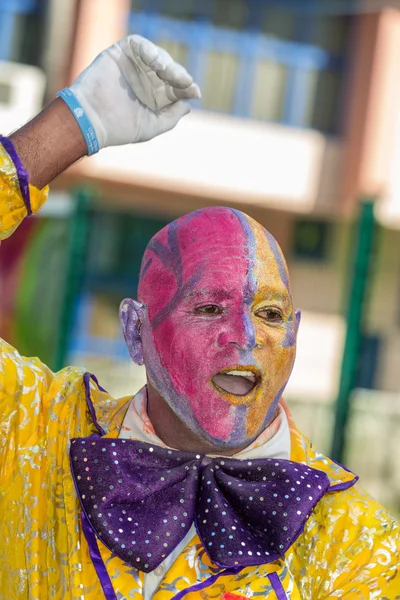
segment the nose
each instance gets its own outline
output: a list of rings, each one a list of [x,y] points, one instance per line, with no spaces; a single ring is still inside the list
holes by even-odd
[[[243,350],[253,350],[257,345],[255,328],[249,311],[245,310],[236,318],[231,320],[225,329],[219,333],[217,341],[220,347],[225,347],[232,344]]]

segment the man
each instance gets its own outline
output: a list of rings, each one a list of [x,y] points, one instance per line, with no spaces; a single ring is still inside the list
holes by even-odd
[[[132,398],[112,399],[92,375],[73,367],[54,374],[37,359],[24,358],[2,341],[0,371],[1,437],[0,472],[0,527],[1,537],[0,598],[24,599],[73,598],[139,599],[222,598],[226,600],[254,597],[275,599],[372,598],[400,598],[398,524],[380,505],[356,485],[357,476],[315,451],[295,426],[281,398],[293,365],[300,314],[294,311],[287,268],[277,242],[261,225],[237,210],[222,207],[199,210],[168,225],[151,240],[143,257],[137,301],[126,299],[121,306],[122,329],[133,361],[145,365],[149,384]],[[199,91],[189,75],[170,56],[143,38],[131,36],[102,53],[91,66],[35,119],[3,142],[0,151],[0,237],[8,237],[27,214],[37,212],[47,197],[47,184],[73,162],[108,145],[145,141],[173,127],[188,110],[182,99],[198,97]]]

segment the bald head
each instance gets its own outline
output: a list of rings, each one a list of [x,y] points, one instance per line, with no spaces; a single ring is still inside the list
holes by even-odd
[[[218,265],[221,278],[229,280],[232,272],[246,270],[243,276],[250,275],[248,285],[251,285],[252,272],[257,261],[256,246],[264,246],[277,265],[281,279],[290,293],[288,272],[282,252],[272,235],[253,219],[239,210],[223,207],[207,207],[179,218],[162,229],[151,239],[144,253],[140,272],[138,292],[139,300],[151,305],[155,316],[177,292],[181,294],[201,272],[204,273],[209,265],[213,264],[213,272],[217,277]]]

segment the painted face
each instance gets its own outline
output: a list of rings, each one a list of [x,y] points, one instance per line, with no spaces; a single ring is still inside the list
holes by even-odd
[[[299,316],[294,313],[285,261],[276,241],[261,225],[238,210],[217,207],[200,210],[179,219],[160,231],[149,243],[143,259],[139,288],[139,298],[144,306],[140,333],[144,360],[150,381],[180,419],[192,430],[217,446],[233,448],[249,443],[262,431],[272,418],[293,366]]]

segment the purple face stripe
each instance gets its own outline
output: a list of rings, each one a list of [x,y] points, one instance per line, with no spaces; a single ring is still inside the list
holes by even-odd
[[[245,215],[239,211],[234,209],[230,209],[233,214],[234,214],[241,224],[247,240],[248,262],[248,270],[245,294],[245,300],[246,308],[249,307],[256,292],[257,288],[257,283],[254,275],[256,255],[256,242],[254,233]],[[249,310],[245,309],[243,313],[243,321],[246,333],[247,349],[253,349],[256,345],[255,331]]]
[[[161,309],[154,317],[152,321],[152,325],[154,329],[157,329],[161,324],[176,308],[183,299],[187,293],[189,291],[201,280],[202,276],[202,270],[200,267],[194,274],[184,285],[180,284],[177,289],[176,293],[174,295],[164,308]]]
[[[230,209],[230,210],[240,222],[246,236],[247,241],[248,257],[249,263],[247,285],[247,298],[252,299],[257,290],[257,282],[254,275],[256,256],[256,242],[254,234],[249,222],[244,214],[235,209]]]
[[[271,250],[274,256],[278,266],[278,268],[282,283],[283,283],[288,291],[290,290],[288,274],[281,252],[275,239],[267,230],[264,230]]]
[[[281,398],[285,388],[287,384],[287,381],[279,390],[270,406],[263,423],[263,428],[267,427],[273,419],[277,406]]]
[[[296,344],[298,327],[299,327],[301,315],[300,311],[295,311],[294,322],[293,324],[293,315],[291,315],[288,325],[286,335],[282,343],[283,347],[287,347],[288,348],[292,347]]]
[[[190,279],[183,285],[183,273],[182,262],[178,240],[178,235],[179,227],[176,221],[168,225],[168,247],[161,244],[157,239],[153,239],[150,243],[148,248],[159,258],[166,268],[167,268],[176,275],[176,292],[164,308],[159,311],[152,319],[152,325],[156,330],[166,318],[174,311],[185,295],[201,278],[202,274],[202,270],[198,269]],[[148,269],[150,265],[148,261],[143,269]],[[142,278],[144,273],[139,276]]]
[[[288,273],[281,252],[275,239],[266,229],[265,234],[272,252],[276,261],[281,279],[282,282],[290,294],[290,289]],[[289,348],[295,346],[297,335],[297,330],[299,322],[299,317],[296,313],[295,324],[293,321],[293,313],[288,322],[286,335],[282,343],[283,347]]]
[[[142,268],[139,275],[139,281],[143,278],[146,273],[148,269],[151,265],[153,260],[151,257],[145,264]]]
[[[249,407],[243,406],[238,406],[235,417],[235,425],[229,440],[231,443],[235,443],[240,442],[245,438],[247,434],[246,429],[246,415]]]

